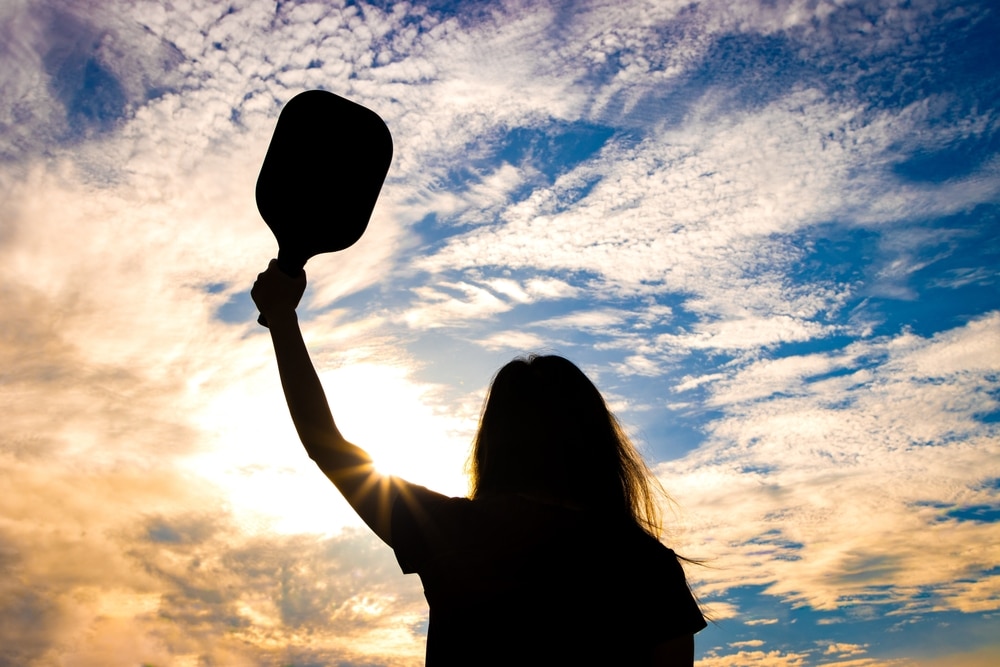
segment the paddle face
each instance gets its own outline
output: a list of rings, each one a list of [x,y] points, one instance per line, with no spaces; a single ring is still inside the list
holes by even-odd
[[[366,229],[392,157],[392,140],[386,125],[377,114],[362,106],[326,91],[310,90],[297,95],[286,103],[280,114],[256,183],[256,201],[259,212],[277,239],[279,267],[288,275],[297,275],[308,259],[318,254],[341,250],[355,243]]]

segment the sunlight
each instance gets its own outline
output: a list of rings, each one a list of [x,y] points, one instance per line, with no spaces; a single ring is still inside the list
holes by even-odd
[[[186,459],[186,465],[195,473],[221,489],[242,529],[250,533],[333,533],[349,526],[362,526],[362,522],[306,454],[296,436],[274,370],[267,368],[210,398],[195,422],[210,440],[199,453]],[[467,488],[464,467],[474,421],[465,422],[434,407],[432,386],[414,384],[403,367],[366,363],[320,373],[339,428],[347,438],[368,451],[381,471],[450,495],[465,495]]]
[[[466,422],[434,406],[433,386],[412,383],[404,367],[372,364],[360,364],[334,370],[321,375],[338,424],[345,437],[368,451],[380,472],[393,475],[447,494],[462,495],[467,489],[464,467],[475,422]]]

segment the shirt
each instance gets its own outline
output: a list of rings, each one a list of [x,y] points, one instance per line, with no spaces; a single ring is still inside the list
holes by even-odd
[[[677,555],[634,523],[512,495],[483,499],[451,498],[412,485],[398,497],[392,512],[392,542],[401,571],[420,575],[430,610],[426,655],[427,667],[458,665],[648,665],[653,647],[668,639],[700,631],[707,625],[688,587]]]

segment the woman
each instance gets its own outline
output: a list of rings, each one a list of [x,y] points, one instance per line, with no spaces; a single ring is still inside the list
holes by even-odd
[[[269,325],[285,396],[297,432],[308,453],[372,530],[393,549],[404,573],[419,573],[430,608],[426,662],[431,667],[450,665],[693,665],[693,635],[707,625],[689,590],[676,555],[658,541],[659,521],[653,492],[656,484],[594,385],[573,363],[555,356],[521,358],[504,366],[494,378],[483,410],[472,456],[473,493],[470,498],[449,498],[396,478],[377,473],[367,452],[344,439],[337,428],[299,330],[295,309],[307,285],[305,275],[287,278],[273,261],[253,286],[252,297]]]

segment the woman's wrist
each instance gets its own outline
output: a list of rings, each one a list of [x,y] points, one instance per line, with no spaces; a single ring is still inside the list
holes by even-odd
[[[269,327],[273,329],[274,325],[281,326],[284,324],[297,324],[297,314],[295,308],[278,308],[268,311],[265,315]]]

